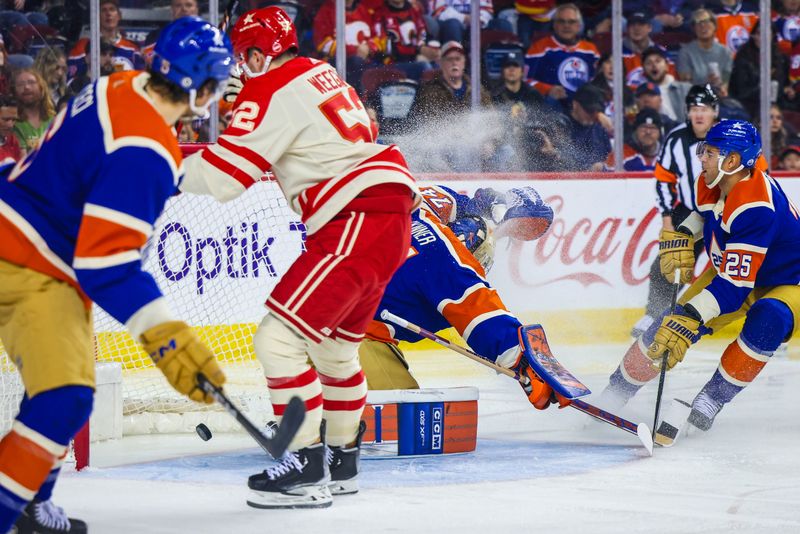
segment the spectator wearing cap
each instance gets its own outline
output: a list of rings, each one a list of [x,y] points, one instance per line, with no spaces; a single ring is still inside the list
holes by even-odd
[[[427,30],[421,6],[408,0],[385,0],[374,14],[379,33],[386,38],[385,56],[394,66],[405,72],[406,76],[419,81],[422,72],[432,69],[431,63],[438,60],[438,50],[427,45]]]
[[[631,87],[636,87],[644,82],[644,75],[641,54],[650,47],[661,47],[654,42],[651,37],[653,29],[652,23],[654,14],[647,8],[643,8],[626,13],[626,35],[623,41],[623,65],[626,76],[626,84]],[[667,58],[670,74],[676,75],[675,67],[671,60]]]
[[[666,53],[658,47],[650,47],[643,52],[642,61],[646,81],[655,84],[661,92],[662,102],[660,112],[675,121],[680,122],[686,121],[685,99],[691,87],[689,83],[676,80],[669,72]]]
[[[99,4],[100,14],[100,30],[101,38],[106,40],[114,46],[113,62],[115,71],[132,70],[141,70],[145,67],[144,59],[140,52],[137,44],[124,38],[120,30],[121,16],[118,0],[100,0]],[[88,38],[83,38],[78,41],[70,52],[68,60],[68,76],[69,80],[86,71]]]
[[[582,85],[591,80],[595,74],[596,63],[600,56],[599,51],[593,43],[580,38],[583,28],[583,20],[580,10],[575,4],[567,3],[557,7],[553,16],[553,34],[533,42],[527,52],[526,58],[528,82],[543,95],[560,101],[569,110],[568,101]]]
[[[535,112],[541,110],[545,105],[544,99],[539,92],[534,90],[523,82],[523,67],[524,63],[522,55],[518,52],[511,52],[502,60],[501,82],[492,93],[492,100],[495,105],[522,105],[522,109],[528,112]]]
[[[678,56],[677,67],[679,79],[697,85],[711,84],[717,94],[721,96],[727,96],[727,88],[733,65],[731,52],[718,42],[715,34],[716,26],[714,15],[710,10],[701,8],[694,11],[691,20],[691,26],[695,36],[694,40],[681,46]]]
[[[171,0],[170,5],[170,14],[173,21],[186,16],[199,16],[198,0]],[[148,33],[141,51],[147,65],[151,63],[155,46],[162,28],[158,28]]]
[[[658,86],[651,82],[645,82],[637,87],[635,93],[636,108],[640,111],[647,109],[655,110],[659,115],[664,132],[669,132],[680,123],[673,120],[661,112],[662,106],[662,99],[661,92]]]
[[[363,73],[370,65],[375,63],[376,54],[384,52],[384,44],[376,26],[376,21],[373,13],[366,3],[359,0],[345,0],[345,40],[347,60],[347,80],[357,91],[361,91],[360,80]],[[313,41],[317,51],[321,56],[331,61],[335,60],[336,48],[336,6],[334,0],[326,0],[315,16],[313,24]]]
[[[630,141],[623,146],[623,167],[625,171],[650,171],[654,170],[663,135],[663,127],[660,114],[652,109],[644,109],[636,115],[633,126]],[[606,170],[614,171],[615,167],[615,161],[613,152],[611,152],[606,162]]]
[[[590,169],[601,170],[611,150],[610,138],[606,130],[599,121],[599,116],[604,109],[604,95],[600,89],[591,84],[584,84],[577,90],[571,103],[571,108],[569,126],[571,145],[572,170],[585,170]]]
[[[461,112],[468,111],[471,107],[471,86],[469,77],[465,74],[466,58],[465,51],[461,43],[454,41],[449,41],[442,46],[440,63],[441,69],[432,79],[421,84],[411,115],[420,123],[445,117],[450,117]],[[480,101],[483,106],[491,107],[491,98],[488,92],[481,87]]]
[[[441,42],[455,41],[463,42],[469,30],[471,6],[470,0],[432,0],[432,16],[439,23],[439,33],[438,37]],[[513,28],[507,20],[494,18],[494,8],[491,0],[480,0],[480,6],[479,15],[481,28],[512,32]]]
[[[800,172],[800,145],[789,145],[781,151],[777,168],[781,170]]]
[[[19,119],[17,103],[13,97],[5,95],[0,95],[0,165],[18,161],[22,156],[22,151],[18,140],[14,132],[14,127]]]

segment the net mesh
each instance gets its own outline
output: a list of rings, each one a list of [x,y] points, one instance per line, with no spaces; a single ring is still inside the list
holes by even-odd
[[[260,183],[234,201],[221,205],[211,198],[186,195],[175,197],[167,205],[144,252],[144,267],[156,279],[176,317],[189,323],[214,351],[228,378],[225,388],[231,398],[253,417],[267,419],[271,413],[263,372],[252,351],[252,335],[266,312],[263,304],[280,277],[303,249],[305,230],[297,215],[289,209],[276,182]],[[123,370],[124,433],[167,432],[193,430],[196,422],[208,421],[219,408],[195,403],[175,392],[149,358],[120,323],[95,306],[96,360],[107,362],[118,362]],[[5,351],[0,346],[0,421],[3,431],[8,429],[17,411],[23,392],[20,377]],[[218,419],[224,432],[226,423],[234,428],[235,423],[226,416]]]

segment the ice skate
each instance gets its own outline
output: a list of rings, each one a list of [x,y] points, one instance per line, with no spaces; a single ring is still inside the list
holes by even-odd
[[[287,451],[277,465],[268,468],[261,473],[251,476],[248,481],[248,486],[251,490],[246,503],[252,507],[269,509],[278,508],[317,508],[328,507],[333,503],[329,487],[330,477],[326,455],[327,448],[324,441],[293,452]]]
[[[33,501],[26,506],[22,514],[15,524],[16,534],[87,534],[87,524],[83,521],[68,517],[62,508],[53,504],[51,500],[45,501]]]
[[[362,420],[359,425],[355,446],[349,447],[329,447],[328,452],[328,459],[330,470],[331,481],[329,487],[332,495],[341,495],[354,494],[358,492],[358,476],[360,465],[360,452],[363,436],[366,430],[366,423]]]
[[[704,431],[708,431],[712,426],[716,416],[723,407],[723,403],[716,401],[705,391],[701,391],[694,400],[692,404],[692,409],[688,418],[688,422],[695,427]]]

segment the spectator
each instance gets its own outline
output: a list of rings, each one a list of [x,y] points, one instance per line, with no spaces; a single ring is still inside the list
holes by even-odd
[[[67,73],[67,60],[66,55],[62,49],[58,48],[43,48],[38,54],[34,63],[34,68],[41,74],[47,85],[48,91],[48,95],[55,106],[66,93],[67,89],[66,75]]]
[[[760,97],[760,42],[759,23],[757,23],[753,30],[749,41],[739,49],[734,60],[729,87],[729,96],[739,101],[752,119],[759,115]],[[797,107],[795,91],[788,84],[788,66],[786,58],[773,45],[772,50],[771,72],[772,70],[771,80],[777,84],[777,94],[771,95],[773,99],[777,98],[782,107],[793,108]]]
[[[539,92],[534,90],[523,82],[523,56],[517,52],[510,52],[502,62],[501,84],[492,92],[492,100],[495,105],[504,106],[520,105],[524,113],[533,113],[541,111],[545,105],[544,99]]]
[[[471,86],[469,77],[465,73],[466,58],[464,48],[459,42],[451,41],[443,45],[441,51],[441,72],[437,73],[432,79],[421,84],[412,114],[419,123],[451,116],[471,109]],[[491,99],[487,91],[481,87],[480,99],[483,106],[491,107]]]
[[[346,33],[347,77],[348,83],[360,92],[361,88],[360,83],[361,76],[369,65],[375,63],[374,59],[377,53],[383,51],[381,39],[377,32],[375,18],[366,5],[358,0],[345,0],[346,10]],[[334,60],[336,51],[335,12],[335,0],[326,0],[319,10],[314,20],[313,27],[313,38],[316,49],[323,57]]]
[[[198,0],[171,0],[170,7],[171,21],[186,16],[199,16]],[[146,64],[150,65],[155,44],[161,32],[161,27],[150,32],[145,39],[144,45],[141,50],[141,52],[145,60]]]
[[[698,9],[692,13],[691,25],[696,38],[692,41],[681,46],[678,56],[677,67],[679,79],[697,85],[711,84],[717,94],[721,96],[726,96],[733,63],[731,54],[726,48],[716,41],[715,33],[716,23],[713,13],[706,9]]]
[[[782,54],[788,56],[791,52],[792,44],[800,38],[800,0],[781,0],[778,12],[778,16],[773,18],[773,33],[777,38],[777,44],[779,49]],[[751,37],[758,32],[758,22],[750,32]]]
[[[385,0],[375,14],[376,23],[380,29],[379,33],[386,37],[386,47],[385,54],[394,66],[405,72],[408,77],[419,80],[423,71],[432,69],[431,63],[438,60],[438,50],[426,45],[427,33],[425,22],[421,8],[417,3],[413,3],[409,0]]]
[[[530,44],[531,36],[534,32],[547,31],[550,27],[553,12],[556,3],[555,0],[515,0],[514,4],[517,14],[517,34],[524,47],[528,47]]]
[[[18,120],[18,109],[16,100],[9,96],[4,95],[0,95],[0,164],[4,164],[19,161],[22,156],[21,148],[18,140],[14,132],[14,128]]]
[[[611,150],[610,138],[605,128],[600,124],[598,117],[604,108],[604,96],[601,90],[591,84],[585,84],[577,90],[571,103],[571,109],[569,125],[570,138],[572,143],[571,151],[572,163],[572,170],[584,170],[588,169],[601,170]]]
[[[753,27],[758,20],[758,10],[753,3],[740,0],[720,0],[713,10],[716,17],[716,36],[719,43],[725,47],[732,56],[747,42]]]
[[[636,108],[640,111],[648,109],[656,111],[659,115],[664,132],[667,133],[680,123],[673,120],[661,112],[662,106],[662,98],[660,90],[658,86],[651,82],[646,82],[637,87],[635,94],[636,104]]]
[[[91,73],[90,57],[91,53],[91,43],[87,43],[86,49],[86,53],[83,59],[86,64],[85,68],[82,69],[82,73],[70,80],[67,85],[67,91],[64,96],[67,100],[81,91],[84,87],[92,82]],[[116,49],[114,45],[101,38],[100,51],[100,76],[106,76],[112,74],[114,70],[113,60]]]
[[[779,161],[777,169],[782,170],[800,172],[800,146],[796,145],[791,145],[784,148],[780,155]]]
[[[467,0],[431,0],[432,6],[432,16],[439,22],[439,41],[444,42],[452,41],[463,42],[465,37],[468,33],[470,25],[471,2]],[[507,20],[493,18],[494,14],[493,7],[491,0],[480,0],[480,28],[512,32],[513,28]]]
[[[14,127],[14,131],[19,141],[21,148],[27,153],[34,149],[38,144],[39,140],[55,114],[54,107],[47,93],[47,86],[44,80],[38,72],[30,68],[16,70],[12,79],[13,94],[17,101],[20,119]]]
[[[8,57],[3,38],[0,32],[0,95],[4,95],[9,94],[10,90],[11,67],[8,61]]]
[[[652,109],[645,108],[637,114],[633,126],[630,143],[623,144],[623,167],[625,171],[650,171],[654,170],[663,135],[663,127],[660,113]],[[615,171],[615,162],[614,153],[610,152],[606,164],[606,170]]]
[[[46,26],[48,22],[47,14],[33,10],[27,11],[23,11],[27,3],[23,0],[8,0],[2,2],[3,9],[0,12],[0,29],[7,31],[11,31],[15,26],[36,25]]]
[[[775,168],[779,162],[778,157],[787,146],[799,144],[800,142],[796,137],[796,133],[784,120],[782,111],[777,105],[773,104],[770,108],[770,124],[771,146],[772,157],[770,163],[770,167]]]
[[[645,79],[659,87],[662,98],[662,105],[660,112],[675,121],[680,122],[686,120],[686,110],[684,103],[692,84],[675,80],[674,76],[668,73],[668,66],[666,53],[658,47],[651,47],[643,52],[642,57]]]
[[[143,69],[145,65],[144,60],[136,44],[124,38],[120,32],[121,14],[117,0],[100,0],[99,6],[100,12],[100,30],[101,38],[111,43],[114,47],[113,63],[115,71],[132,70],[138,70]],[[89,42],[89,38],[83,38],[78,41],[69,54],[68,63],[68,80],[72,79],[86,71],[86,50]]]
[[[653,15],[649,7],[639,10],[631,11],[626,14],[627,27],[625,31],[627,36],[623,39],[623,65],[626,76],[625,81],[627,86],[635,88],[644,82],[644,75],[641,54],[650,47],[660,47],[651,38],[653,28],[652,24]],[[669,71],[673,76],[676,72],[673,62],[668,57]]]
[[[593,78],[595,73],[595,65],[600,55],[594,44],[580,38],[583,26],[583,20],[580,11],[575,4],[567,3],[557,7],[553,17],[553,35],[545,37],[531,44],[526,56],[528,82],[543,95],[560,101],[569,110],[568,100],[574,95],[578,88]]]
[[[597,75],[589,82],[603,91],[605,108],[604,115],[609,117],[613,116],[613,62],[610,54],[604,54],[598,62]],[[623,106],[626,111],[634,104],[634,98],[633,93],[628,86],[623,85]]]

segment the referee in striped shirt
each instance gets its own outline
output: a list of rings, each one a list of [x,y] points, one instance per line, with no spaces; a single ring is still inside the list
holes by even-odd
[[[661,213],[663,229],[674,230],[675,222],[684,220],[690,211],[696,210],[695,193],[695,181],[703,170],[696,152],[697,145],[705,139],[706,134],[712,126],[718,122],[718,98],[710,86],[695,85],[689,91],[685,100],[687,111],[687,121],[671,130],[664,141],[655,169],[657,206]],[[669,306],[671,301],[672,283],[661,274],[658,256],[651,266],[646,314],[635,324],[630,335],[638,338]],[[703,247],[703,241],[701,237],[695,241],[695,257],[699,254]]]

